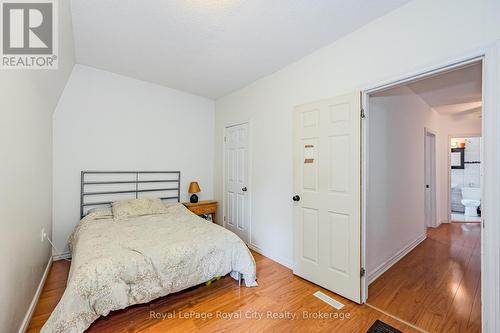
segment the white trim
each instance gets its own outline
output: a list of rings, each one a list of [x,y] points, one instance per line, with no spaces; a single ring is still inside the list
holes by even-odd
[[[252,120],[250,119],[246,122],[248,125],[248,150],[247,173],[248,173],[247,178],[249,191],[247,193],[249,202],[248,203],[248,241],[251,245],[253,242],[252,223],[253,211],[253,205],[252,196],[253,190],[252,183],[253,165],[252,160],[253,162],[253,147],[252,143],[253,135],[253,127]]]
[[[368,174],[369,161],[368,160],[368,153],[369,139],[368,141],[369,131],[368,125],[369,105],[368,100],[369,96],[365,91],[361,91],[361,108],[365,117],[361,119],[361,126],[360,130],[361,140],[360,139],[361,147],[361,161],[360,159],[361,168],[360,172],[361,176],[360,187],[361,185],[360,208],[361,212],[360,216],[361,220],[361,268],[365,268],[365,274],[361,276],[360,289],[361,287],[361,304],[366,303],[368,296],[368,280],[366,272],[366,245],[367,241],[366,224],[367,211],[366,207],[367,193],[367,184],[369,183]]]
[[[66,259],[72,258],[71,257],[71,253],[68,251],[64,252],[62,252],[58,254],[54,254],[52,257],[54,262],[55,261]]]
[[[247,244],[248,247],[252,250],[286,267],[290,269],[293,269],[293,264],[291,260],[285,259],[280,257],[269,251],[264,250],[256,246],[251,244]]]
[[[433,135],[437,137],[437,131],[436,131],[433,129],[428,127],[424,127],[424,132],[426,135],[429,134]]]
[[[426,68],[419,71],[413,71],[409,73],[399,75],[394,77],[369,84],[357,89],[363,92],[364,97],[377,92],[381,92],[397,86],[404,85],[418,80],[436,75],[481,61],[485,56],[487,49],[480,49],[467,55],[446,61],[439,64],[430,65]],[[365,102],[368,100],[363,97],[363,101]]]
[[[47,264],[44,272],[41,279],[36,291],[31,302],[27,312],[19,329],[19,333],[24,333],[27,329],[31,320],[31,318],[35,309],[41,294],[51,267],[52,265],[53,259],[51,255]]]
[[[482,188],[482,217],[483,221],[481,249],[482,257],[481,266],[482,332],[500,332],[500,287],[500,206],[498,202],[500,195],[500,147],[498,143],[500,139],[500,100],[498,93],[500,86],[500,42],[498,42],[486,52],[483,68],[483,106],[482,131],[483,149],[482,166],[484,182]]]
[[[400,260],[416,247],[427,238],[425,233],[405,246],[399,251],[392,256],[368,274],[368,286],[379,277]]]

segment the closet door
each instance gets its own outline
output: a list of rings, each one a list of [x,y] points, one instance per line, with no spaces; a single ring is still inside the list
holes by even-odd
[[[225,194],[224,215],[225,227],[235,233],[247,244],[249,240],[249,199],[248,176],[248,148],[249,144],[248,137],[248,123],[227,127],[225,133]]]

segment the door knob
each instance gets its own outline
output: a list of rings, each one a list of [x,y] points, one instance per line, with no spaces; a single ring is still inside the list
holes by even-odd
[[[242,190],[244,192],[248,191],[247,190],[247,187],[243,187]]]
[[[296,195],[292,197],[292,200],[296,202],[300,201],[300,196],[298,195]]]

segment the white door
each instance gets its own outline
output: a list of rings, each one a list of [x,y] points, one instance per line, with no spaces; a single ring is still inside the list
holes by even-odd
[[[249,243],[249,200],[248,175],[248,165],[249,161],[248,154],[248,123],[227,127],[225,130],[225,181],[224,215],[225,227],[239,236],[245,243]]]
[[[361,249],[360,204],[361,198],[360,151],[360,94],[351,94],[296,107],[294,116],[294,274],[295,274],[356,302],[361,303]]]
[[[436,204],[436,157],[436,138],[434,134],[430,132],[426,131],[425,136],[425,182],[424,186],[425,192],[425,227],[437,227]]]

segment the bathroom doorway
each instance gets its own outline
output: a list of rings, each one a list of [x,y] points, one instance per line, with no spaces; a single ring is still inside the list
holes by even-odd
[[[449,151],[450,157],[449,178],[450,182],[449,207],[449,218],[450,222],[463,222],[480,223],[481,219],[481,162],[482,158],[481,149],[481,144],[482,140],[480,135],[458,135],[450,136],[450,147]]]

